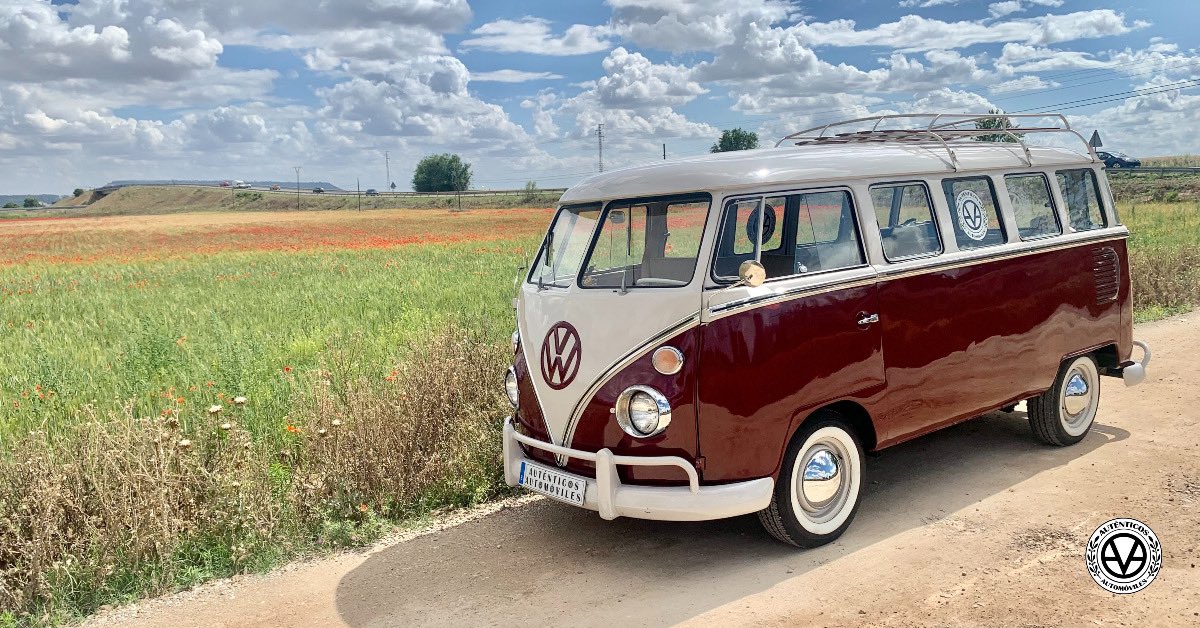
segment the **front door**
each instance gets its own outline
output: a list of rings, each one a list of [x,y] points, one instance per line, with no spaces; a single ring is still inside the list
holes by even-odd
[[[771,475],[779,465],[790,430],[812,410],[835,400],[878,393],[885,381],[875,270],[866,262],[850,190],[834,189],[733,200],[727,203],[717,239],[712,281],[729,281],[741,258],[755,253],[754,239],[762,242],[756,253],[768,271],[768,281],[759,287],[712,287],[706,292],[699,388],[700,446],[706,460],[705,481],[735,480]]]

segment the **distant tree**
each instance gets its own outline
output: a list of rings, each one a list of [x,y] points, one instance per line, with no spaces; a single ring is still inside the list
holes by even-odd
[[[1009,130],[1018,128],[1018,125],[1013,122],[1009,117],[1001,115],[1003,111],[999,109],[991,108],[988,113],[999,117],[983,119],[975,121],[975,126],[977,130],[997,130],[1004,129]],[[988,142],[1017,142],[1023,134],[1015,132],[1010,133],[999,133],[974,136],[973,140]]]
[[[84,189],[80,188],[75,188],[72,195],[74,197],[78,197],[83,195],[85,191]]]
[[[417,165],[413,175],[412,184],[414,191],[421,192],[433,192],[460,191],[468,188],[471,180],[471,165],[462,161],[458,155],[446,153],[424,157]]]
[[[19,206],[14,202],[8,202],[3,205],[4,210],[5,209],[9,209],[18,208]]]
[[[26,197],[23,202],[23,208],[37,208],[42,206],[42,203],[38,199],[31,197]]]
[[[537,198],[538,193],[538,189],[536,181],[528,180],[524,187],[524,191],[522,198],[524,202],[529,202]]]
[[[714,153],[723,152],[754,149],[758,147],[758,137],[756,133],[744,130],[740,128],[723,131],[719,140],[711,147],[710,152]]]

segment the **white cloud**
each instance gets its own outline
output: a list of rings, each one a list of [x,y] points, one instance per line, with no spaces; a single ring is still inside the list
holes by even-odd
[[[1004,94],[1016,92],[1018,93],[1041,89],[1052,88],[1059,86],[1059,83],[1048,81],[1036,75],[1026,75],[1019,78],[997,83],[988,88],[990,94]]]
[[[611,44],[606,38],[608,34],[607,28],[577,24],[571,26],[559,37],[552,36],[549,21],[528,16],[518,21],[503,19],[487,23],[472,31],[476,37],[461,41],[460,48],[464,50],[482,50],[506,53],[521,53],[556,56],[567,56],[600,52],[610,48]]]
[[[911,8],[927,8],[946,5],[953,5],[958,4],[960,0],[901,0],[899,4],[900,7]]]
[[[895,22],[885,23],[869,29],[858,30],[853,20],[841,20],[819,23],[803,23],[793,26],[805,41],[814,46],[885,46],[906,51],[961,48],[984,43],[1016,42],[1035,46],[1124,34],[1150,25],[1143,21],[1126,22],[1125,16],[1110,9],[1100,9],[1071,13],[989,23],[964,21],[952,23],[908,14]]]
[[[707,91],[690,77],[691,71],[683,66],[664,64],[654,64],[641,54],[618,47],[601,63],[606,75],[597,80],[595,90],[601,105],[614,108],[634,108],[646,106],[676,106],[685,104]]]
[[[510,69],[503,69],[499,70],[484,72],[472,72],[470,75],[470,81],[485,82],[517,83],[541,80],[553,80],[565,78],[561,75],[550,72],[535,72]]]
[[[734,38],[733,32],[737,26],[748,22],[769,25],[788,18],[797,11],[792,2],[783,0],[606,0],[613,9],[612,23],[616,31],[624,38],[640,46],[675,52],[707,50],[732,43]]]

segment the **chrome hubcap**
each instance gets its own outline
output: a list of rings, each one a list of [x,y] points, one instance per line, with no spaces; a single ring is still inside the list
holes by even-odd
[[[1090,388],[1088,383],[1084,376],[1078,372],[1073,372],[1069,378],[1065,387],[1063,404],[1067,414],[1073,416],[1078,415],[1084,411],[1090,404]]]
[[[835,441],[822,441],[813,445],[805,452],[801,466],[802,474],[797,483],[796,496],[804,515],[812,521],[819,523],[829,520],[837,515],[846,501],[849,491],[851,469],[844,462],[848,457],[841,444]]]

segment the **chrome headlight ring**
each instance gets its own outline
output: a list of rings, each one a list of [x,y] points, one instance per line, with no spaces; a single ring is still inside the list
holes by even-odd
[[[519,388],[517,379],[514,368],[510,366],[507,370],[504,381],[506,394],[511,405],[515,409],[519,406]]]
[[[635,385],[624,390],[618,398],[614,410],[618,424],[628,434],[637,438],[647,438],[655,436],[663,432],[669,425],[671,421],[671,407],[666,397],[656,390],[647,386]],[[643,419],[636,421],[631,416],[631,412],[648,412],[650,407],[657,413],[657,420],[647,432],[640,429],[637,423],[644,423]],[[637,409],[638,406],[649,406],[649,408]]]

